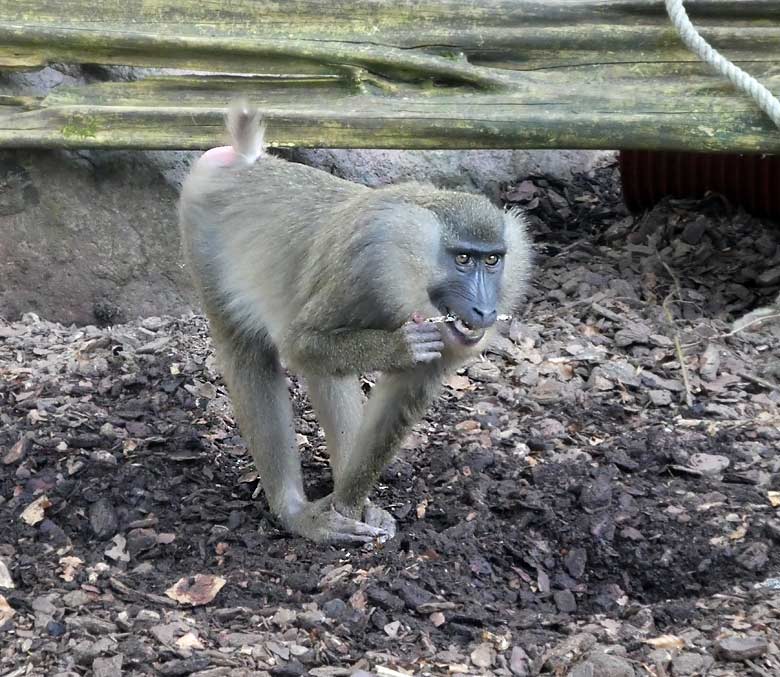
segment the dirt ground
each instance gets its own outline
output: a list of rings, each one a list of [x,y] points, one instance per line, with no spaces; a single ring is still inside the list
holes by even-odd
[[[780,328],[769,321],[731,332],[733,319],[774,300],[780,287],[780,232],[775,224],[751,218],[714,197],[698,202],[668,202],[641,216],[627,215],[618,198],[616,168],[607,167],[564,184],[533,176],[507,190],[506,199],[529,209],[536,246],[536,269],[524,314],[504,326],[494,350],[448,379],[441,396],[384,476],[374,498],[398,517],[399,534],[392,542],[362,549],[320,548],[282,532],[269,514],[250,459],[236,430],[202,317],[154,318],[115,327],[63,327],[30,315],[0,328],[0,674],[57,676],[188,675],[203,677],[266,675],[551,675],[579,677],[780,675],[780,436],[776,368]],[[330,488],[323,436],[309,408],[303,384],[292,378],[297,431],[312,497]]]

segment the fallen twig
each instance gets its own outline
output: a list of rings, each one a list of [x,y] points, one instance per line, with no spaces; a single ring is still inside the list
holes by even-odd
[[[780,387],[764,379],[745,372],[738,372],[738,376],[746,380],[761,386],[767,389],[775,391],[780,393]]]
[[[163,596],[139,591],[131,588],[114,577],[109,578],[110,585],[117,593],[126,597],[134,601],[142,600],[172,608],[176,608],[178,605],[176,601]]]

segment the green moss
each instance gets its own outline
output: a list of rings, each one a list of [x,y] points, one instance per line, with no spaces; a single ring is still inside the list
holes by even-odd
[[[69,139],[86,139],[95,138],[99,129],[97,118],[93,116],[76,116],[71,118],[67,124],[62,127],[61,132],[64,138]]]

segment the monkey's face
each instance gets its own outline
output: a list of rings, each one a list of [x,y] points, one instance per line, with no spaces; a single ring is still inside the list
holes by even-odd
[[[455,316],[456,320],[446,324],[449,337],[457,344],[469,347],[477,344],[497,319],[506,250],[502,243],[489,243],[469,241],[457,241],[446,244],[440,257],[439,266],[444,278],[429,289],[429,296],[435,307],[444,314]]]

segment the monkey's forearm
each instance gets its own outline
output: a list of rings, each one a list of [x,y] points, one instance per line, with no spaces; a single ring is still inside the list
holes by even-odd
[[[306,372],[321,375],[341,375],[379,371],[390,371],[411,368],[415,363],[411,352],[399,332],[379,330],[351,330],[336,332],[316,332],[309,330],[293,330],[290,337],[291,357]]]
[[[440,363],[432,365],[423,365],[411,372],[384,375],[373,391],[364,411],[364,416],[346,470],[336,478],[334,492],[337,506],[346,514],[354,516],[361,513],[366,498],[385,467],[392,459],[410,428],[419,420],[438,391],[444,366]]]

